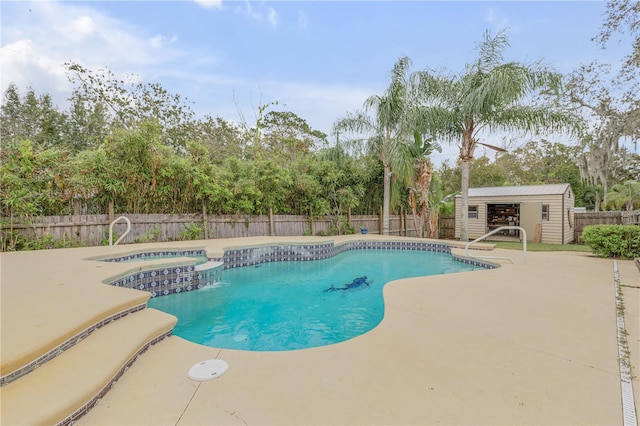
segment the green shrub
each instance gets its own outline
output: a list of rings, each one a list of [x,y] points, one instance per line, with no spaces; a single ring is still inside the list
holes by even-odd
[[[144,235],[139,236],[135,241],[137,243],[143,243],[156,242],[160,241],[160,238],[162,231],[161,227],[159,225],[155,225],[151,230],[146,231]]]
[[[584,228],[582,235],[582,239],[591,247],[593,253],[602,257],[608,257],[630,259],[640,256],[640,226],[630,225],[592,225]]]
[[[187,240],[198,240],[203,238],[203,228],[195,223],[192,222],[182,230],[180,234],[180,240],[184,241]]]

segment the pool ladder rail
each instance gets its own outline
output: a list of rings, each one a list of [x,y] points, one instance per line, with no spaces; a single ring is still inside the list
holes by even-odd
[[[507,257],[493,256],[472,256],[469,252],[469,247],[473,244],[482,240],[494,234],[503,230],[507,230],[516,229],[522,231],[523,255],[523,263],[526,264],[526,258],[527,238],[526,231],[523,227],[519,226],[501,226],[472,241],[467,243],[465,246],[465,252],[466,256],[470,258],[483,259],[498,259],[507,260],[514,264],[512,259]]]
[[[109,227],[109,245],[112,246],[116,245],[120,242],[130,233],[131,229],[131,223],[129,219],[125,216],[120,216],[117,218],[112,222],[111,223]],[[113,243],[113,228],[116,223],[121,220],[125,220],[127,224],[127,228],[125,232],[117,239],[115,243]]]

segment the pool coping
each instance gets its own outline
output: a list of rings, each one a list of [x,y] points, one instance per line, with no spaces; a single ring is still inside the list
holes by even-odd
[[[131,290],[148,292],[153,297],[200,289],[197,282],[192,287],[191,283],[196,271],[194,258],[188,256],[188,252],[195,252],[199,255],[204,253],[211,261],[223,261],[222,268],[247,266],[274,261],[318,260],[328,258],[349,250],[377,248],[378,249],[415,249],[448,253],[457,261],[487,268],[496,268],[497,264],[453,254],[450,249],[457,244],[433,240],[351,236],[342,241],[331,238],[318,238],[312,237],[306,241],[298,241],[294,238],[280,237],[281,241],[255,244],[235,244],[216,249],[210,249],[216,244],[204,244],[196,242],[192,245],[181,242],[178,248],[175,243],[156,243],[132,250],[129,246],[95,247],[84,249],[92,251],[109,252],[110,254],[90,255],[79,259],[85,265],[93,263],[97,266],[96,272],[106,272],[110,267],[117,272],[110,275],[101,274],[100,283]],[[79,328],[71,336],[44,350],[40,354],[24,364],[0,376],[0,388],[16,380],[56,357],[83,340],[94,331],[127,314],[146,308],[146,302],[113,313],[102,319]],[[271,258],[264,258],[254,262],[244,263],[252,250],[277,249]],[[294,259],[295,255],[283,254],[291,251],[293,247],[300,247],[306,250],[317,249],[313,256],[302,259]],[[166,275],[161,295],[150,289],[154,275]],[[150,254],[186,254],[180,257],[134,261],[137,256],[143,258]],[[492,245],[483,245],[480,249],[490,247]],[[225,257],[232,260],[225,264]],[[41,254],[46,251],[33,252]]]
[[[467,273],[447,278],[436,284],[434,280],[411,279],[393,283],[385,289],[385,304],[389,302],[389,312],[381,326],[361,337],[325,348],[274,354],[207,348],[171,337],[145,353],[118,383],[78,424],[140,423],[153,424],[308,423],[376,424],[501,422],[520,423],[603,421],[620,424],[622,420],[618,390],[612,400],[610,379],[617,367],[615,340],[615,307],[611,298],[610,261],[576,253],[530,254],[527,266],[503,264],[499,269],[475,272],[472,281]],[[82,275],[93,274],[86,286],[105,286],[99,280],[124,270],[122,265],[104,265],[97,269],[78,262],[79,255],[109,253],[106,248],[68,251],[67,262],[80,271],[71,277],[42,254],[30,253],[43,262],[41,270],[29,270],[16,284],[26,283],[30,277],[41,277],[44,285],[57,286],[56,279],[64,275],[69,283],[82,280]],[[224,377],[200,386],[185,377],[189,366],[205,357],[226,359],[231,365]],[[448,344],[451,351],[443,359],[423,348],[421,342],[405,338],[407,324],[443,333],[432,336],[434,349]],[[3,256],[3,291],[16,275],[14,265],[6,265],[22,256]],[[34,322],[15,321],[5,310],[6,299],[3,303],[3,320],[23,329]],[[214,252],[224,246],[238,246],[243,242],[226,240],[205,245]],[[424,360],[414,359],[413,353],[443,366],[436,371],[426,370]],[[450,378],[465,372],[466,387],[454,386]],[[15,302],[48,308],[26,295]],[[506,372],[518,374],[512,388],[506,387]],[[159,391],[154,396],[135,393],[149,387]],[[505,360],[505,372],[496,368],[495,356]],[[374,373],[383,366],[392,373],[383,378]],[[491,399],[508,389],[510,397]],[[442,307],[432,297],[449,301]],[[379,364],[394,357],[399,363]],[[454,410],[454,405],[462,403],[465,410]],[[287,399],[300,403],[293,409]],[[577,336],[563,333],[574,328]],[[460,303],[467,298],[474,302],[468,305]],[[355,391],[358,398],[344,398]],[[428,316],[422,309],[435,309]],[[462,301],[447,299],[454,294]],[[474,350],[465,356],[464,348]],[[527,405],[519,406],[515,397]],[[510,298],[502,300],[506,290]],[[513,282],[503,281],[511,275]]]

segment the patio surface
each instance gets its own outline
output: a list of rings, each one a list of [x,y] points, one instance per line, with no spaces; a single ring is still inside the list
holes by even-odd
[[[504,250],[472,253],[512,257],[515,264],[502,261],[499,269],[399,280],[385,286],[385,318],[378,327],[359,337],[335,345],[288,352],[251,352],[206,347],[172,336],[146,351],[92,410],[78,421],[79,425],[353,424],[579,424],[620,425],[623,421],[618,359],[613,261],[575,252],[528,253],[524,265],[521,252]],[[223,248],[270,243],[385,238],[371,235],[330,238],[299,237],[227,239],[12,253],[1,254],[1,355],[4,371],[6,359],[18,364],[46,336],[91,322],[95,311],[107,311],[123,299],[148,298],[148,293],[107,286],[100,281],[129,269],[132,265],[86,261],[87,257],[159,248],[206,247],[210,256],[222,253]],[[635,376],[640,368],[640,274],[632,261],[618,261],[625,302],[625,319]],[[191,365],[209,358],[224,359],[230,369],[218,379],[202,382],[191,381],[186,374]],[[638,378],[633,381],[637,411],[640,389]],[[454,249],[455,254],[465,255],[462,249]]]

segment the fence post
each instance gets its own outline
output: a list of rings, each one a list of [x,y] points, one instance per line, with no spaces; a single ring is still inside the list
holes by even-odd
[[[109,201],[108,210],[109,220],[109,224],[112,223],[115,218],[114,208],[114,204],[113,200],[111,200]]]
[[[274,227],[274,223],[273,210],[271,206],[269,209],[269,236],[274,236],[275,234]]]

